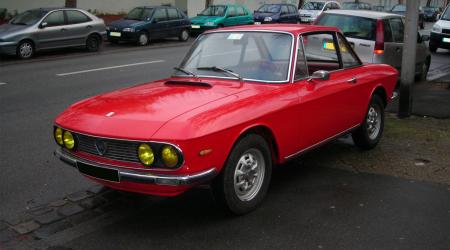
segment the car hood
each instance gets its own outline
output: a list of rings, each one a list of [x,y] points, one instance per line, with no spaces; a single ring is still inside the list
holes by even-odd
[[[145,22],[144,21],[136,20],[125,19],[121,19],[116,21],[111,22],[108,26],[111,28],[111,27],[121,29],[129,27],[136,27],[145,24]]]
[[[20,25],[6,24],[2,24],[4,25],[0,25],[0,37],[2,37],[6,35],[10,35],[10,34],[22,31],[28,28],[30,26],[26,25]]]
[[[211,85],[192,85],[192,83],[200,83],[195,81],[191,82],[184,82],[178,81],[173,84],[166,84],[174,82],[165,80],[156,82],[144,84],[133,87],[112,92],[87,99],[73,105],[57,117],[56,124],[70,130],[77,132],[106,137],[122,139],[149,140],[164,124],[177,117],[187,113],[206,104],[210,104],[245,90],[239,83],[232,83],[228,82]]]
[[[191,18],[191,23],[196,24],[203,24],[207,22],[214,22],[218,21],[218,20],[223,18],[224,17],[210,16],[198,16]]]

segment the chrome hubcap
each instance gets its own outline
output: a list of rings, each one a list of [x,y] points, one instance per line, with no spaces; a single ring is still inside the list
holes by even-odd
[[[369,138],[373,140],[374,139],[377,137],[380,130],[381,120],[381,116],[378,111],[375,107],[371,106],[369,109],[367,116],[366,123],[367,121],[367,127]]]
[[[141,45],[146,45],[148,41],[148,37],[144,34],[141,34],[139,38],[139,41]]]
[[[188,32],[184,30],[182,33],[182,40],[187,40],[189,35],[188,36]]]
[[[249,149],[241,156],[236,166],[234,177],[234,189],[237,196],[241,201],[248,201],[253,199],[258,193],[262,185],[264,177],[265,171],[265,164],[264,159],[262,154],[259,150],[255,149]]]
[[[32,44],[26,43],[24,43],[20,46],[19,51],[21,56],[25,58],[30,57],[32,54],[33,49],[31,45]]]

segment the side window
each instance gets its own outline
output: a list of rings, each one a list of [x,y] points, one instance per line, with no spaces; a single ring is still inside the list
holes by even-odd
[[[47,27],[58,26],[63,25],[65,24],[64,15],[63,11],[57,11],[50,13],[43,21],[43,23],[47,23]]]
[[[387,42],[393,42],[392,33],[391,27],[388,20],[383,20],[384,36],[384,41]]]
[[[286,5],[282,5],[281,8],[281,14],[288,14],[288,9]]]
[[[353,67],[356,66],[360,65],[360,63],[353,51],[343,37],[342,34],[338,33],[338,42],[342,60],[343,66],[345,68]]]
[[[153,19],[158,22],[164,21],[168,20],[167,19],[166,9],[162,8],[158,8],[160,9],[156,9],[153,16]]]
[[[293,6],[289,5],[288,7],[289,9],[289,13],[292,14],[296,14],[297,12],[296,8]]]
[[[300,35],[298,45],[299,43],[297,54],[297,58],[295,71],[294,80],[299,80],[303,78],[308,77],[308,68],[306,64],[305,55],[303,49],[302,43],[299,41],[303,40],[303,37],[301,36]]]
[[[75,24],[87,22],[91,21],[91,19],[83,13],[79,11],[73,10],[68,10],[64,12],[66,12],[68,24]]]
[[[327,10],[331,9],[331,3],[327,3],[329,4],[326,4],[323,10],[323,11],[327,11]]]
[[[339,7],[336,3],[332,3],[332,9],[339,9]]]
[[[399,18],[394,18],[390,19],[391,28],[394,42],[401,43],[403,43],[404,29],[403,23],[401,19]]]
[[[235,7],[231,6],[230,6],[226,9],[228,9],[227,14],[228,17],[235,17],[236,15]]]
[[[320,70],[324,70],[331,71],[339,69],[340,67],[336,49],[333,35],[329,33],[314,33],[303,36],[303,41],[307,63],[309,75],[316,71]]]
[[[150,20],[151,14],[153,10],[153,9],[146,8],[146,10],[145,8],[142,16],[144,19],[144,20],[148,20],[146,21]]]
[[[245,16],[246,15],[244,9],[241,7],[237,7],[237,15],[240,16]]]
[[[174,20],[179,19],[179,15],[177,10],[173,8],[169,8],[167,9],[168,15],[168,19],[170,20]]]

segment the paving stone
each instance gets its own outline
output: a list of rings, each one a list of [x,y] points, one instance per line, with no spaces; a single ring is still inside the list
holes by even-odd
[[[82,206],[89,209],[93,209],[105,203],[107,201],[100,197],[91,197],[93,198],[89,198],[84,200],[79,204]]]
[[[4,230],[4,229],[8,228],[8,224],[7,226],[6,222],[0,221],[0,231]]]
[[[107,188],[101,185],[95,185],[91,187],[87,190],[87,191],[94,194],[98,194],[100,193],[108,190]]]
[[[51,223],[59,220],[62,219],[62,215],[61,217],[56,211],[52,211],[52,212],[38,216],[35,217],[35,220],[39,223],[43,225],[49,224]]]
[[[14,217],[10,218],[4,219],[7,224],[12,225],[16,225],[26,221],[32,220],[34,216],[31,215],[27,213],[21,213],[23,214],[19,214]]]
[[[98,215],[92,211],[85,211],[87,212],[80,213],[75,215],[68,218],[67,219],[72,225],[76,225],[82,223],[86,221],[88,221],[96,217]]]
[[[29,210],[29,213],[35,216],[37,216],[45,214],[51,212],[53,209],[50,207],[45,206],[41,206],[39,207],[33,208]]]
[[[85,209],[84,208],[78,205],[74,204],[68,204],[58,209],[58,213],[63,216],[70,216],[81,212]]]
[[[87,198],[91,196],[91,194],[85,191],[81,191],[79,192],[78,192],[71,194],[67,196],[67,199],[73,202],[76,202]]]
[[[64,230],[71,227],[72,226],[69,222],[65,221],[61,221],[54,223],[41,228],[33,232],[34,236],[40,239],[44,239],[48,238],[56,233]]]
[[[68,201],[66,200],[56,200],[58,201],[51,202],[49,205],[53,207],[60,207],[66,204],[67,204]]]
[[[32,220],[27,222],[26,222],[18,224],[19,225],[12,226],[12,230],[13,228],[17,233],[22,234],[26,234],[35,230],[39,228],[40,226],[39,224]]]
[[[7,230],[0,231],[0,243],[5,243],[12,240],[13,239],[19,236],[18,235],[15,231],[14,231],[11,229],[5,229]]]

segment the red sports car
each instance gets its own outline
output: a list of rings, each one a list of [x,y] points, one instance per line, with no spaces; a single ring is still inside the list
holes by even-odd
[[[232,212],[238,214],[249,212],[260,204],[267,193],[273,167],[337,137],[350,132],[356,145],[366,149],[373,148],[379,141],[383,132],[385,106],[391,99],[399,73],[389,65],[363,64],[339,30],[332,27],[273,24],[275,25],[243,26],[214,30],[199,36],[182,62],[175,70],[172,77],[92,97],[74,104],[56,118],[54,128],[54,139],[59,146],[55,155],[63,161],[77,168],[80,173],[93,180],[114,189],[161,196],[176,196],[201,183],[210,183],[217,200]]]

